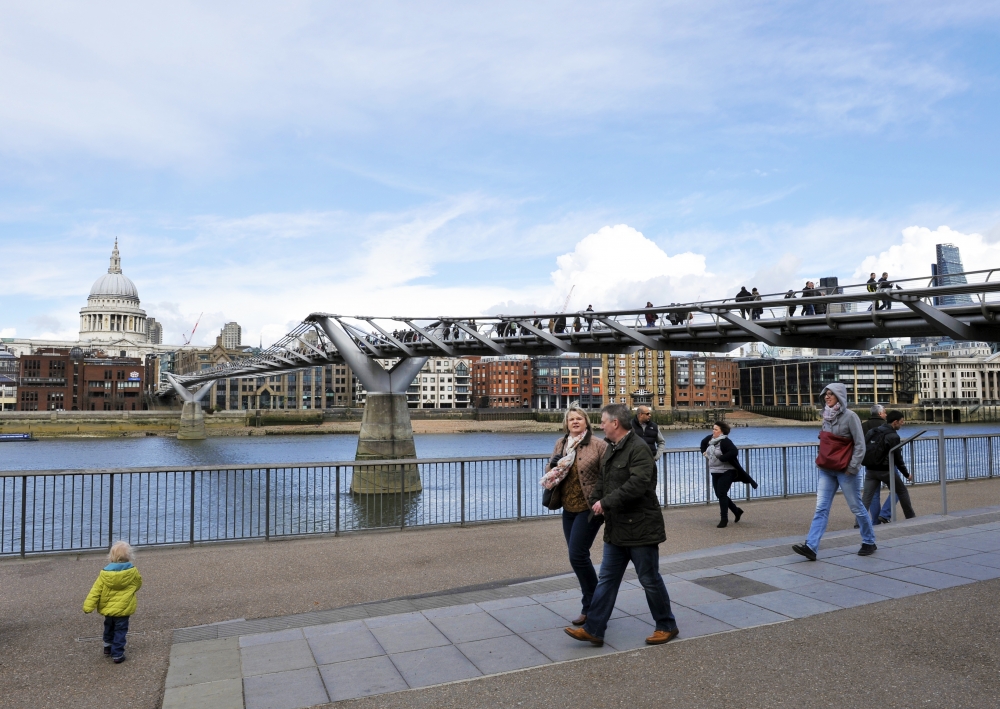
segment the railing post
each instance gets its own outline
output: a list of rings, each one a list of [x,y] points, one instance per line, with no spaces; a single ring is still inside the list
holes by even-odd
[[[987,436],[988,469],[988,478],[992,479],[993,475],[994,468],[993,451],[993,436]]]
[[[709,464],[707,459],[705,459],[705,504],[707,505],[711,504],[711,480]]]
[[[339,535],[340,527],[340,493],[339,476],[340,466],[336,466],[335,471],[335,536]]]
[[[662,471],[662,477],[661,488],[663,496],[663,501],[661,507],[667,507],[669,503],[669,497],[667,485],[667,455],[665,449],[660,456]]]
[[[113,545],[114,541],[113,537],[114,497],[114,475],[113,473],[109,475],[109,499],[108,528],[109,548]]]
[[[516,462],[516,474],[517,496],[516,508],[517,520],[520,521],[522,514],[522,459],[518,458]]]
[[[744,468],[748,474],[750,474],[749,457],[749,451],[745,448],[743,449],[744,459]],[[746,492],[745,498],[748,502],[751,498],[751,487],[747,484],[744,485]]]
[[[460,465],[460,508],[461,506],[460,515],[460,524],[464,526],[466,517],[465,504],[465,461],[462,461]]]
[[[189,511],[189,544],[193,546],[195,539],[195,470],[190,470],[190,488]]]
[[[783,497],[788,498],[788,474],[787,451],[787,446],[782,446],[782,473],[783,471],[782,483]]]
[[[405,468],[402,466],[397,466],[400,472],[401,487],[400,494],[400,504],[399,506],[401,519],[400,524],[401,531],[405,525]],[[419,474],[419,467],[418,472]]]
[[[27,489],[27,476],[22,476],[21,495],[21,525],[20,554],[21,558],[25,558],[26,548],[26,527],[27,505],[26,491]]]
[[[964,478],[967,481],[969,478],[969,472],[968,449],[968,437],[962,437],[963,449],[963,456]]]
[[[947,471],[944,428],[938,429],[938,454],[939,474],[941,487],[942,505],[942,515],[947,517],[947,494],[946,490],[947,480]]]
[[[267,468],[265,472],[265,526],[264,535],[266,542],[270,537],[270,498],[271,476],[271,469]]]

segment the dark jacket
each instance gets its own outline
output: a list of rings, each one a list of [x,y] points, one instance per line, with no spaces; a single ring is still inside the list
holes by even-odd
[[[752,300],[752,294],[743,286],[736,296],[734,301],[740,302]]]
[[[655,459],[658,440],[658,426],[651,418],[644,430],[638,419],[637,415],[632,418],[632,430],[649,448],[651,453]]]
[[[886,424],[886,419],[878,416],[872,416],[861,424],[865,437],[872,430]]]
[[[884,482],[888,483],[889,479],[889,464],[888,455],[886,458],[877,465],[866,466],[866,475],[873,475]],[[900,443],[900,438],[897,431],[888,423],[883,422],[883,425],[879,429],[885,437],[886,450],[890,449]],[[902,453],[902,449],[897,449],[894,454],[896,467],[905,477],[909,477],[909,473],[904,461]]]
[[[720,459],[730,464],[732,470],[734,470],[737,474],[736,482],[740,482],[751,485],[755,490],[759,486],[754,479],[748,474],[739,462],[738,448],[730,439],[726,438],[721,441],[719,446],[721,453]],[[702,453],[704,453],[713,437],[711,433],[701,441],[700,447]]]
[[[601,472],[590,498],[591,505],[600,500],[604,514],[605,520],[604,543],[625,547],[658,545],[666,540],[664,522],[656,492],[656,468],[653,458],[644,442],[631,431],[616,444],[608,443],[601,465]]]

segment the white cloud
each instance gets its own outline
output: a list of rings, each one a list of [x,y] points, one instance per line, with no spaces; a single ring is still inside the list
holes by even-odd
[[[17,332],[16,328],[2,328],[0,331],[0,338],[14,338],[17,336]]]
[[[978,233],[965,234],[943,225],[934,230],[919,226],[911,226],[902,230],[902,241],[875,255],[869,256],[858,266],[853,275],[857,282],[864,282],[872,271],[880,274],[886,270],[893,279],[914,278],[929,276],[931,272],[931,264],[936,261],[936,244],[949,243],[959,247],[964,267],[967,271],[995,268],[1000,268],[1000,243],[990,242]]]

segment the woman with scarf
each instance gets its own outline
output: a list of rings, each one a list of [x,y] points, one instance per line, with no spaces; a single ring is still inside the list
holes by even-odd
[[[817,502],[813,520],[805,543],[793,545],[792,550],[812,561],[816,560],[820,542],[828,524],[831,503],[839,486],[843,491],[845,500],[856,519],[861,532],[862,546],[857,555],[868,556],[876,550],[875,537],[871,520],[862,503],[858,472],[865,454],[865,440],[860,417],[848,408],[846,385],[838,381],[826,386],[821,393],[825,406],[822,416],[823,421],[820,434],[819,453],[816,462],[818,471],[817,492]]]
[[[730,486],[737,481],[742,481],[757,487],[756,482],[752,480],[740,464],[738,458],[738,449],[728,437],[730,426],[721,420],[713,425],[712,433],[701,441],[701,450],[707,461],[714,491],[719,501],[721,518],[717,528],[725,528],[728,524],[728,513],[730,509],[734,514],[734,521],[738,523],[744,511],[735,505],[729,496]]]
[[[582,607],[580,616],[571,623],[579,626],[585,623],[598,578],[590,556],[590,549],[603,522],[603,517],[591,514],[588,499],[600,474],[601,461],[607,446],[604,440],[593,437],[589,419],[585,411],[577,404],[570,404],[564,418],[564,435],[558,440],[541,482],[546,491],[547,507],[554,509],[562,507],[563,527],[571,565],[578,578],[582,593]]]

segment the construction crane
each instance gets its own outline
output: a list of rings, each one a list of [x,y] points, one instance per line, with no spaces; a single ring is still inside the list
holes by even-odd
[[[199,316],[194,325],[189,335],[182,335],[182,339],[184,340],[184,346],[189,345],[192,340],[201,318],[203,315],[203,311]]]
[[[573,284],[565,300],[561,310],[558,312],[565,312],[568,306],[572,293],[575,288],[575,284]]]

